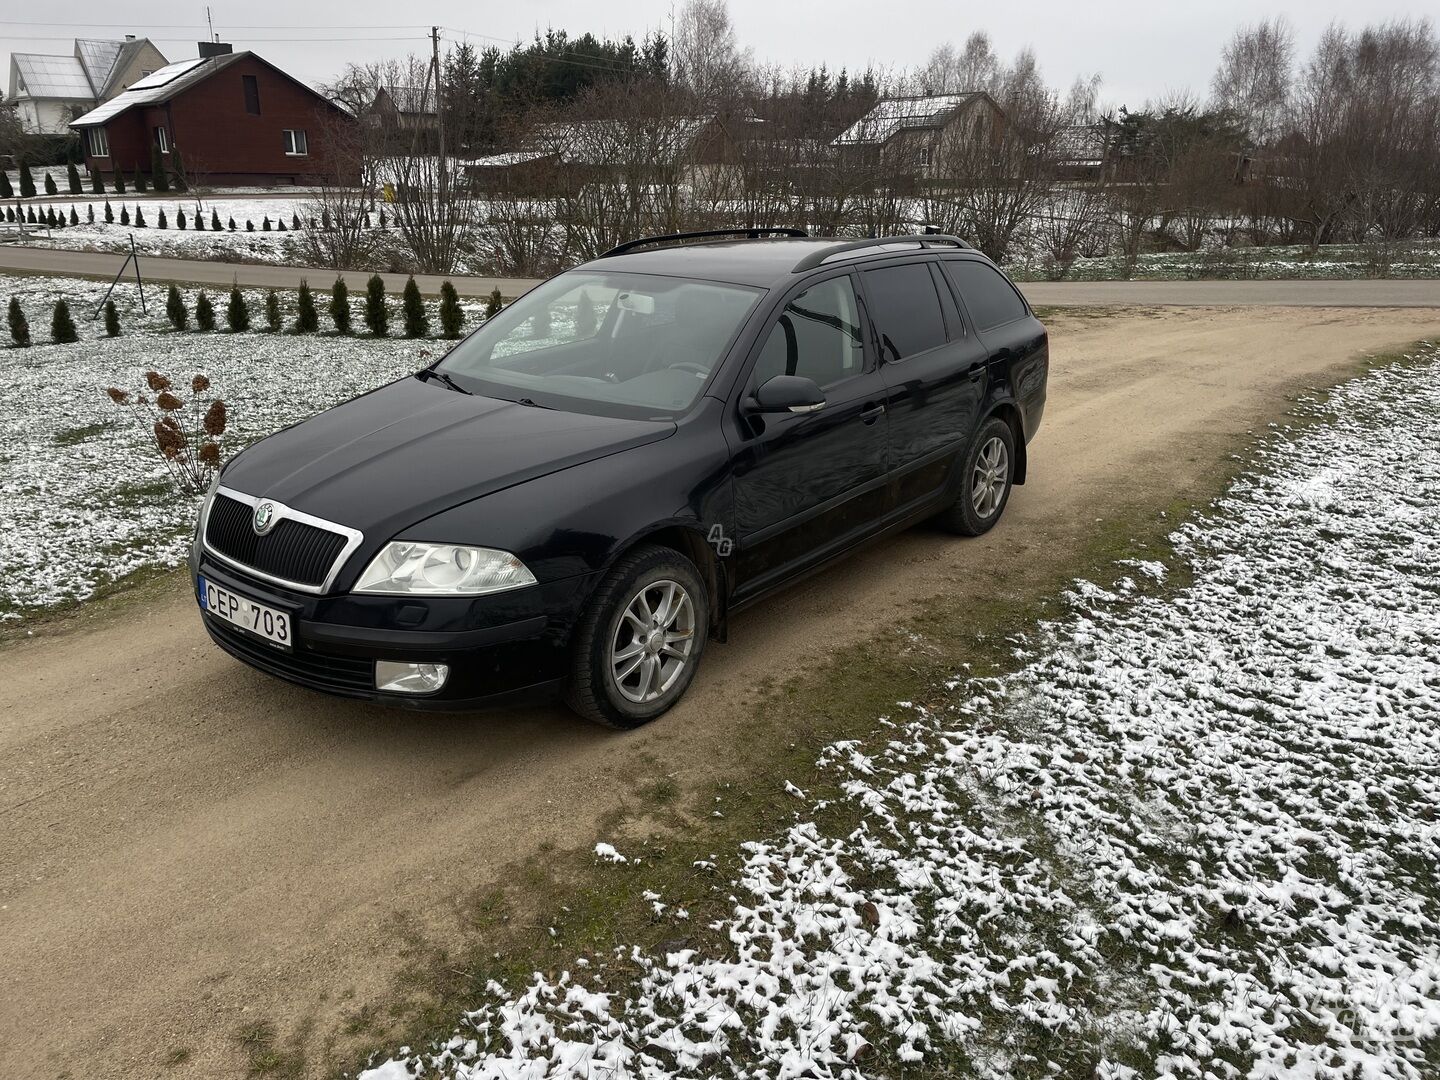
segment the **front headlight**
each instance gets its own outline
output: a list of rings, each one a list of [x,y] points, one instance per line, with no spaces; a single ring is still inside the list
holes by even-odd
[[[512,554],[497,550],[470,546],[393,540],[378,554],[360,577],[353,591],[361,593],[400,595],[479,595],[509,590],[533,584],[537,580],[524,564]]]

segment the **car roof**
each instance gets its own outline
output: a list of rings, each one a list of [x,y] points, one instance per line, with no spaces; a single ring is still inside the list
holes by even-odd
[[[837,261],[823,264],[826,268],[884,256],[931,253],[934,248],[922,248],[913,243],[903,245],[882,245],[843,252],[836,250],[838,246],[853,242],[853,238],[831,237],[786,237],[711,241],[638,250],[589,261],[573,269],[580,271],[605,270],[698,278],[768,288],[795,280],[796,265],[808,255],[833,251]]]

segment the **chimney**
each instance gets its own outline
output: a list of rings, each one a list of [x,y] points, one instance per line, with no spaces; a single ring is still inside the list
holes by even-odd
[[[233,46],[229,43],[225,43],[206,41],[197,42],[198,50],[198,55],[202,60],[233,53]]]
[[[125,34],[125,41],[132,41],[136,40],[136,36],[133,34]]]

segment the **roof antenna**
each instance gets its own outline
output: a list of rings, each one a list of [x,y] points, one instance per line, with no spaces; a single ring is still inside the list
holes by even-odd
[[[209,31],[211,41],[214,42],[218,41],[218,35],[215,34],[213,27],[213,21],[211,15],[211,9],[208,4],[206,8],[207,24]]]

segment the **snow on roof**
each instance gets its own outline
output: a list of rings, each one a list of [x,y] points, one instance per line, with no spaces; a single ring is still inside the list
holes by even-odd
[[[33,98],[49,98],[94,100],[95,95],[83,66],[77,57],[29,53],[14,53],[12,58],[21,80],[21,91]]]
[[[1102,125],[1076,125],[1060,130],[1055,141],[1054,156],[1056,161],[1062,163],[1095,165],[1102,163],[1107,151],[1107,137]]]
[[[187,59],[166,65],[132,84],[129,90],[145,90],[163,87],[207,61],[206,57]]]
[[[947,119],[949,114],[983,94],[978,91],[960,93],[912,97],[887,98],[880,101],[863,117],[835,138],[834,144],[882,144],[903,128],[933,127]]]
[[[83,127],[100,125],[132,107],[167,101],[180,91],[207,77],[219,68],[250,54],[246,51],[206,58],[194,58],[166,65],[132,85],[129,89],[72,121],[71,127]]]
[[[97,97],[102,93],[124,44],[122,40],[82,39],[75,39],[75,50],[93,93]]]

